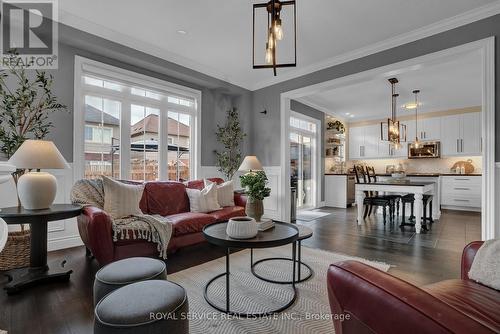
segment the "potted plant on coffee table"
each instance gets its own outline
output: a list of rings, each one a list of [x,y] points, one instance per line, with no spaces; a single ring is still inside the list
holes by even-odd
[[[263,200],[270,195],[271,188],[267,187],[268,179],[264,171],[252,171],[240,176],[241,186],[245,187],[247,196],[246,211],[247,216],[254,218],[258,222],[260,222],[264,212],[263,207]]]

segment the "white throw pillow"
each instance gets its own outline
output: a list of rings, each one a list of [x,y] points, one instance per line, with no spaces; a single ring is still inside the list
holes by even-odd
[[[218,204],[217,197],[217,189],[216,184],[210,184],[202,190],[187,188],[186,189],[187,194],[189,198],[190,204],[190,211],[192,212],[205,213],[215,211],[221,209],[220,205]]]
[[[102,176],[104,191],[104,209],[112,218],[117,219],[134,215],[141,215],[143,214],[139,206],[140,201],[144,190],[144,185],[134,185],[122,183],[108,177]]]
[[[217,190],[217,198],[218,202],[221,207],[235,206],[234,199],[234,189],[233,182],[232,180],[228,181],[225,182],[221,184],[217,184],[209,180],[205,179],[205,187],[211,184],[216,184]]]

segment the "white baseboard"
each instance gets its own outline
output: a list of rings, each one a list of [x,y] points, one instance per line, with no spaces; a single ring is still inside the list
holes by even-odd
[[[48,241],[48,251],[53,251],[68,248],[75,247],[83,245],[83,243],[79,235],[75,235],[71,236],[67,236],[58,238],[53,238]]]
[[[452,210],[470,212],[481,212],[481,208],[472,208],[474,207],[468,208],[457,206],[441,205],[441,209]]]

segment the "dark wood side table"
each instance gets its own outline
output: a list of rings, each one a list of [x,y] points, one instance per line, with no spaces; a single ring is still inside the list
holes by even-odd
[[[82,210],[81,206],[66,204],[54,204],[49,209],[35,210],[27,210],[21,207],[16,207],[2,208],[0,211],[0,217],[4,219],[7,224],[29,224],[31,232],[30,267],[11,270],[6,273],[9,278],[9,282],[4,288],[8,294],[13,294],[21,291],[26,287],[35,285],[43,282],[58,281],[68,281],[73,270],[64,269],[65,260],[59,268],[49,268],[47,261],[47,244],[48,222],[66,219],[78,216]]]

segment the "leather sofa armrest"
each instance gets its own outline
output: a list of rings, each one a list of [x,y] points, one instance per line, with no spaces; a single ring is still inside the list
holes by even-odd
[[[465,246],[465,247],[462,254],[461,263],[461,278],[465,280],[469,279],[468,274],[475,256],[478,250],[482,245],[484,241],[474,241]]]
[[[356,261],[347,261],[333,264],[329,267],[327,275],[327,285],[330,304],[336,334],[349,333],[478,333],[487,333],[489,330],[435,297],[413,285],[367,265]],[[344,320],[339,320],[343,314]]]
[[[85,244],[90,250],[100,264],[104,265],[113,261],[114,255],[114,250],[112,224],[112,219],[104,210],[91,206],[87,206],[83,208],[82,214],[78,218],[78,227],[83,240]]]
[[[245,207],[246,207],[247,197],[245,193],[243,192],[239,192],[235,191],[234,194],[234,201],[236,206]]]

